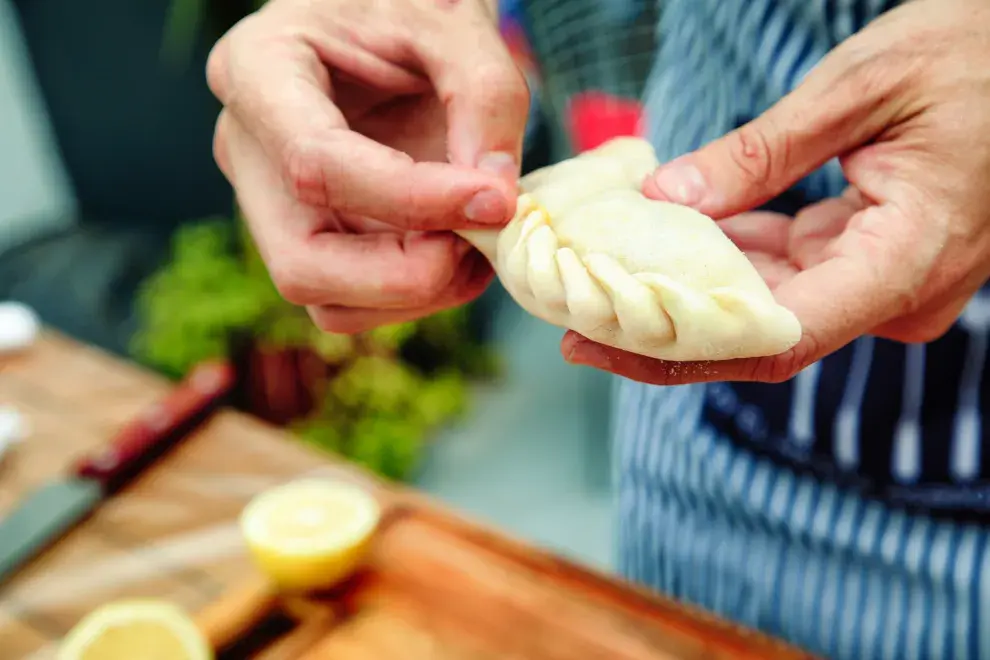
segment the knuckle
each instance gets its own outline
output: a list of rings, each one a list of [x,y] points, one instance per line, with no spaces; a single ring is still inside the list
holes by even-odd
[[[897,318],[914,315],[920,311],[922,306],[922,301],[918,291],[912,286],[904,286],[892,287],[891,292],[894,298],[893,308],[895,311],[892,317]]]
[[[321,150],[310,143],[299,141],[292,141],[283,148],[281,168],[283,178],[291,193],[299,200],[314,205],[327,206],[330,202],[330,193],[325,165]]]
[[[426,200],[419,192],[416,184],[411,179],[396,183],[399,187],[398,196],[402,203],[392,210],[389,222],[396,226],[415,231],[431,229],[432,221],[436,219],[428,212],[428,204]]]
[[[209,54],[206,65],[206,75],[208,87],[215,96],[222,101],[227,97],[226,91],[228,72],[228,54],[229,42],[227,37],[223,37],[214,45]]]
[[[520,112],[528,109],[530,101],[530,93],[528,85],[517,67],[512,64],[498,62],[480,67],[472,75],[476,85],[478,102],[489,111],[501,113],[507,110],[514,112]]]
[[[882,97],[889,87],[889,73],[867,61],[854,61],[853,66],[853,74],[845,81],[851,98],[867,101]]]
[[[787,170],[790,159],[791,139],[786,133],[777,133],[778,137],[772,139],[767,129],[755,123],[750,123],[729,134],[728,153],[734,164],[751,186],[768,186],[774,182],[778,174]]]
[[[306,279],[292,259],[272,259],[268,264],[269,275],[280,296],[288,302],[299,305],[310,303],[310,288],[306,283]]]
[[[759,381],[767,383],[776,384],[784,383],[797,375],[801,369],[798,360],[793,351],[789,351],[781,355],[770,358],[763,358],[757,372]]]
[[[839,97],[855,98],[858,102],[867,106],[877,106],[888,102],[889,95],[918,74],[925,59],[916,52],[914,44],[896,44],[886,48],[882,54],[878,54],[874,44],[866,40],[859,41],[851,40],[841,55],[845,69],[849,73],[839,83],[845,87],[842,94],[835,94]]]
[[[742,380],[747,382],[776,383],[782,382],[787,379],[785,373],[789,366],[789,358],[785,357],[786,354],[772,357],[760,357],[747,362],[746,367],[744,371]]]
[[[840,83],[845,88],[840,94],[836,94],[832,103],[838,105],[845,99],[856,99],[860,107],[872,114],[888,103],[890,94],[899,83],[900,73],[875,64],[869,61],[857,61],[852,63],[849,76]],[[838,106],[831,114],[835,116],[842,116],[842,106]]]
[[[208,87],[219,100],[226,105],[232,104],[236,93],[235,85],[231,85],[231,77],[235,75],[233,63],[237,62],[237,53],[251,52],[259,47],[259,35],[264,33],[257,28],[258,20],[258,11],[241,19],[236,23],[214,44],[208,55],[206,65],[206,77]]]
[[[817,353],[817,344],[811,337],[805,336],[800,343],[784,353],[779,355],[760,358],[752,361],[749,371],[746,375],[746,380],[765,383],[776,384],[783,383],[793,378],[816,359]]]

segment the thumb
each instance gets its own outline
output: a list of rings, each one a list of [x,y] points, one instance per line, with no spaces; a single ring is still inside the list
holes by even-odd
[[[479,167],[501,177],[514,192],[519,172],[524,135],[530,107],[530,97],[527,82],[506,47],[491,16],[480,1],[458,3],[456,9],[448,10],[448,25],[425,45],[423,57],[427,72],[447,110],[447,147],[452,164]]]
[[[644,183],[643,192],[649,197],[687,205],[717,219],[754,209],[774,198],[834,157],[841,156],[875,138],[895,119],[897,107],[888,100],[901,80],[897,75],[878,75],[876,68],[884,66],[846,53],[848,49],[841,46],[814,69],[801,85],[756,119],[697,150],[663,165]]]

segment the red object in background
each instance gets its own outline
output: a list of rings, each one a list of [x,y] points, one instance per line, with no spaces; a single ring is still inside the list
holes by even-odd
[[[578,153],[590,150],[611,139],[622,136],[642,137],[642,108],[639,103],[602,92],[587,92],[576,95],[570,99],[568,109],[569,128],[574,148]]]
[[[325,395],[326,384],[337,368],[326,363],[320,356],[310,349],[288,349],[252,344],[243,351],[238,362],[241,379],[238,403],[241,409],[274,425],[285,426],[312,413]]]
[[[194,367],[176,387],[162,400],[153,404],[138,417],[122,428],[107,446],[99,453],[83,458],[75,467],[75,477],[100,483],[106,494],[110,495],[124,485],[151,461],[188,433],[191,429],[219,406],[236,385],[236,374],[233,366],[225,362],[204,362]]]

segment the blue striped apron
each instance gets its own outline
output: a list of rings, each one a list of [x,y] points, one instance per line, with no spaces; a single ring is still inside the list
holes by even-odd
[[[990,431],[982,423],[982,411],[990,410],[990,385],[984,378],[990,334],[990,292],[983,290],[948,335],[932,344],[907,346],[865,337],[783,384],[724,384],[663,388],[623,381],[616,406],[620,567],[625,576],[828,657],[846,660],[878,658],[990,658],[990,576],[987,515]],[[897,2],[882,0],[664,0],[659,28],[660,51],[645,94],[648,134],[663,161],[692,150],[756,116],[789,91],[835,45]],[[846,184],[834,161],[798,184],[777,206],[790,212],[811,201],[839,193]]]

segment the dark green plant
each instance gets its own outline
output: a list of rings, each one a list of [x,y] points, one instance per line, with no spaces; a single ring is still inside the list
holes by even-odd
[[[235,338],[249,336],[255,344],[270,350],[306,348],[316,353],[327,363],[335,366],[315,412],[307,419],[295,420],[291,427],[308,443],[342,454],[389,478],[405,479],[420,458],[427,434],[465,410],[468,378],[494,375],[498,363],[491,352],[472,337],[467,307],[452,309],[414,323],[389,326],[355,336],[323,333],[313,325],[305,311],[284,301],[277,293],[242,223],[215,218],[182,227],[173,238],[172,260],[144,283],[136,304],[142,324],[131,349],[136,359],[177,378],[201,360],[233,356]]]

